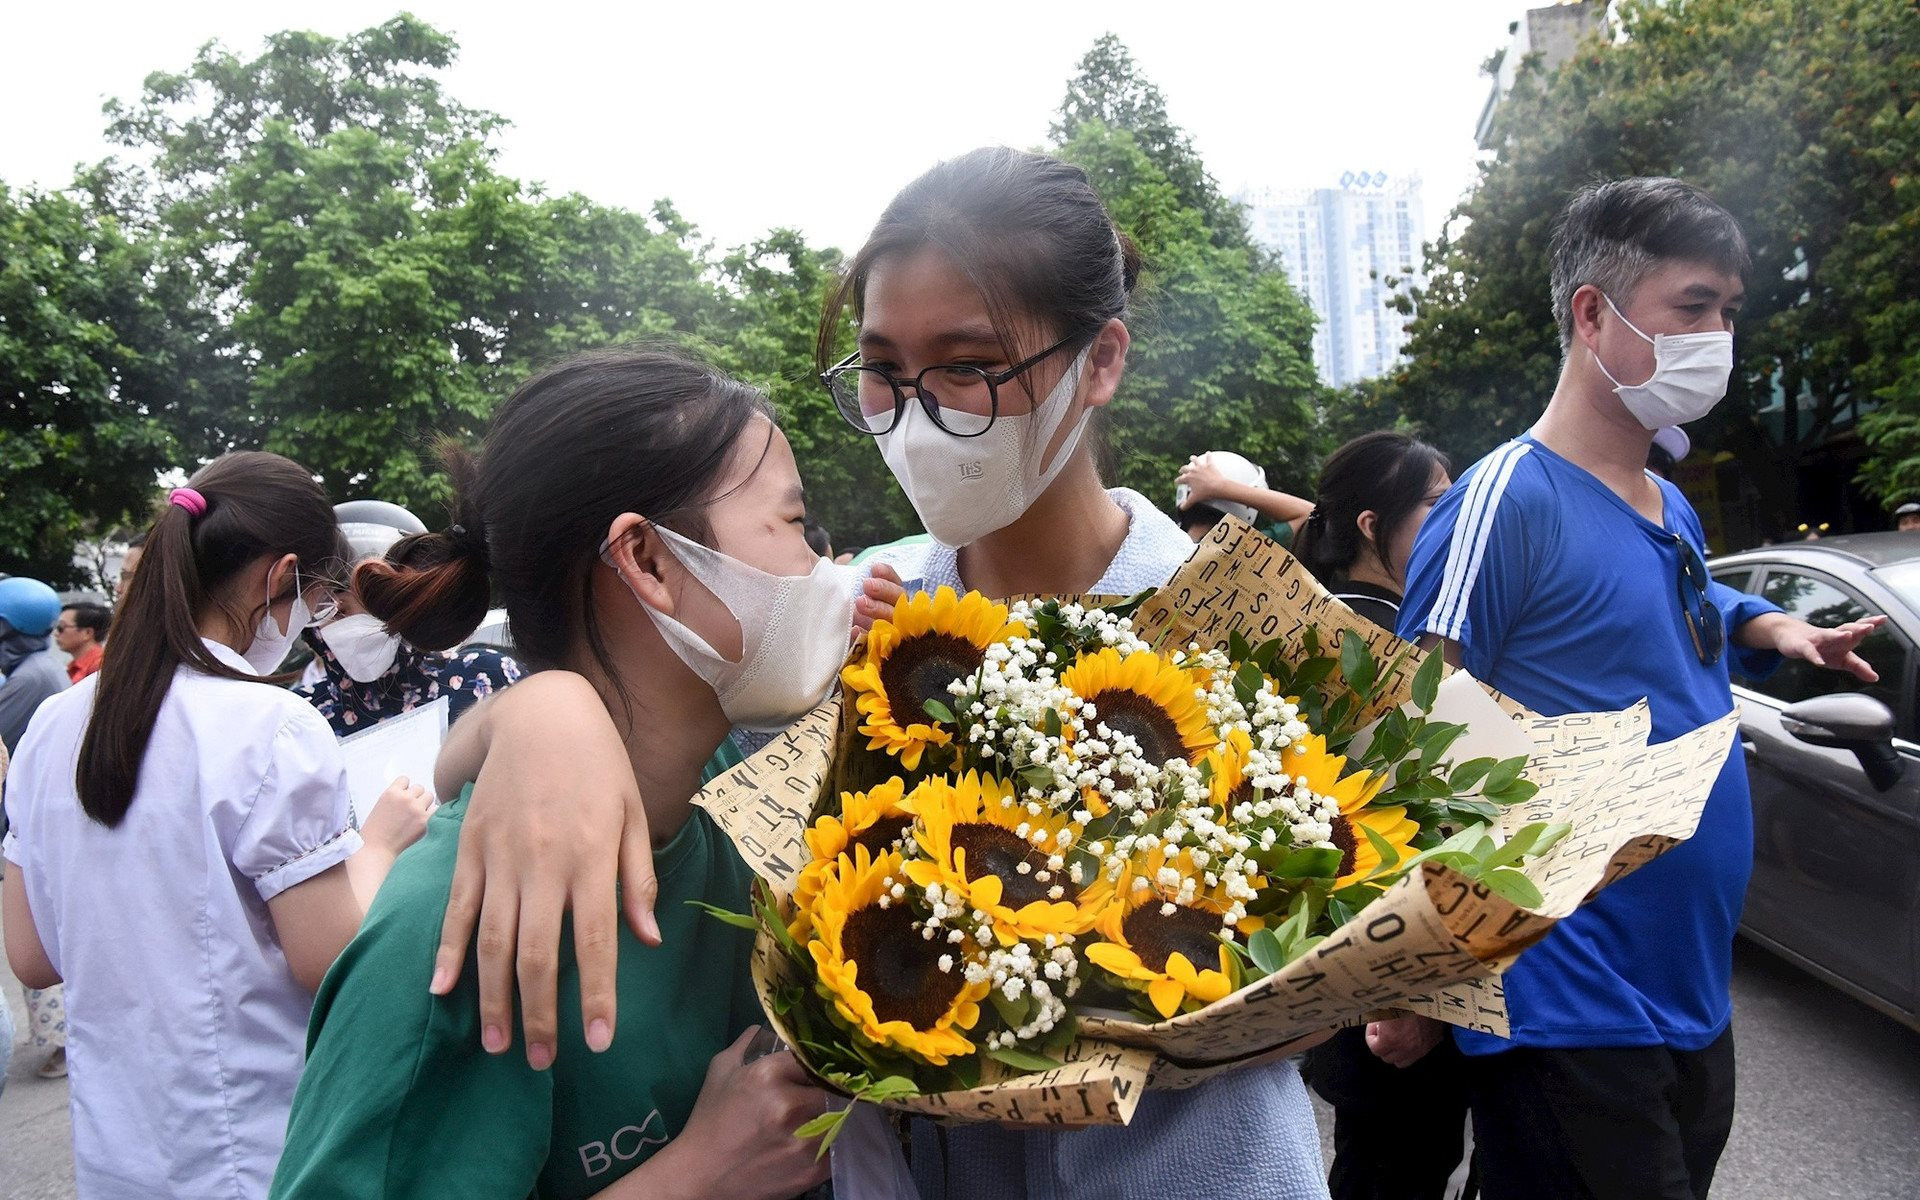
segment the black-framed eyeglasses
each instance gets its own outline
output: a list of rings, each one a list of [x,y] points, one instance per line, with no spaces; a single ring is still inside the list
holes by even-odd
[[[1704,665],[1711,666],[1719,660],[1725,649],[1725,630],[1722,615],[1709,598],[1710,578],[1704,563],[1692,544],[1679,534],[1671,534],[1681,553],[1677,587],[1683,616],[1698,659]]]
[[[924,410],[940,429],[958,438],[976,437],[989,430],[998,416],[998,389],[1083,336],[1074,334],[997,373],[969,365],[947,364],[928,367],[911,379],[899,379],[882,369],[858,364],[859,352],[854,352],[819,376],[846,422],[860,432],[878,437],[892,430],[908,404],[907,388],[912,388]]]

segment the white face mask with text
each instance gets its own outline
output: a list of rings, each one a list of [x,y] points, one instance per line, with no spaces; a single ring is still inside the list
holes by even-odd
[[[1622,385],[1595,353],[1595,360],[1631,414],[1648,430],[1689,423],[1705,416],[1724,397],[1733,364],[1733,334],[1725,330],[1679,335],[1647,335],[1625,317],[1611,299],[1603,294],[1610,308],[1633,333],[1654,345],[1655,367],[1652,376],[1640,385]]]
[[[883,456],[929,534],[943,546],[963,546],[1016,521],[1051,484],[1075,452],[1093,410],[1086,407],[1044,469],[1039,461],[1066,419],[1092,347],[1082,351],[1052,390],[1029,414],[1000,414],[984,435],[962,439],[940,429],[917,401],[908,405],[893,428],[879,438]]]

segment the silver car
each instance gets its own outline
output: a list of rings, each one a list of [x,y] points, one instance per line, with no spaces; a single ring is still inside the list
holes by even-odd
[[[1915,674],[1920,666],[1920,533],[1880,533],[1831,538],[1755,549],[1711,561],[1712,577],[1739,590],[1763,596],[1790,614],[1826,628],[1882,612],[1890,619],[1859,650],[1881,677],[1871,686],[1844,674],[1790,660],[1767,680],[1733,679],[1753,800],[1755,855],[1741,931],[1746,937],[1911,1027],[1920,1029],[1920,734]]]

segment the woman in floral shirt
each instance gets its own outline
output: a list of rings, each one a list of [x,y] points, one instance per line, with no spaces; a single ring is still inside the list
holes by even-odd
[[[360,682],[348,672],[320,630],[304,634],[324,674],[318,681],[295,688],[295,693],[312,702],[341,738],[444,696],[449,698],[449,721],[457,720],[474,702],[520,679],[524,672],[515,659],[495,648],[473,645],[442,653],[418,650],[395,638],[395,653],[391,667],[370,682]]]

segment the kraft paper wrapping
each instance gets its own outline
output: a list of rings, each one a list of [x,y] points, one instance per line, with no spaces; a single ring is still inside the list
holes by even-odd
[[[1422,865],[1303,958],[1199,1012],[1152,1024],[1089,1013],[1062,1067],[1039,1074],[993,1078],[974,1089],[889,1103],[888,1107],[954,1120],[1081,1125],[1127,1122],[1145,1087],[1188,1087],[1219,1071],[1284,1058],[1304,1039],[1389,1009],[1419,1012],[1458,1026],[1504,1035],[1509,1029],[1499,976],[1516,956],[1598,891],[1691,836],[1734,736],[1736,713],[1658,746],[1648,745],[1651,723],[1645,702],[1618,712],[1542,717],[1484,689],[1464,708],[1494,745],[1530,746],[1527,776],[1541,788],[1534,798],[1501,814],[1507,832],[1536,821],[1566,822],[1572,832],[1525,868],[1544,896],[1538,908],[1520,908],[1445,866]],[[1294,648],[1310,626],[1330,651],[1347,629],[1364,637],[1384,666],[1406,645],[1334,600],[1295,559],[1250,527],[1231,519],[1221,522],[1185,566],[1134,615],[1135,628],[1150,642],[1223,648],[1234,629],[1254,645],[1278,636]],[[865,786],[890,772],[890,762],[871,763],[854,728],[855,716],[836,696],[714,783],[698,799],[783,903],[808,856],[802,834],[819,804],[845,787]],[[767,1001],[790,967],[763,930],[755,948],[755,976],[771,1018],[791,1045],[791,1032]],[[1411,700],[1411,683],[1423,657],[1416,651],[1395,669],[1370,719]],[[1446,686],[1434,716],[1444,720],[1467,680]],[[1500,719],[1485,700],[1490,695],[1513,728],[1488,728]]]

